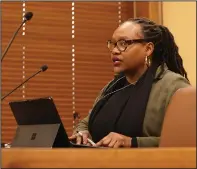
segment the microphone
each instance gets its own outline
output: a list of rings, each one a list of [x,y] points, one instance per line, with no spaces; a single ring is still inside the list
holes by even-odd
[[[33,18],[33,13],[31,12],[27,12],[24,16],[23,21],[20,25],[16,32],[15,32],[13,36],[8,44],[8,45],[5,50],[2,56],[1,61],[2,62],[11,45],[17,34],[22,26],[26,21],[31,20],[32,16]]]
[[[27,20],[31,20],[32,16],[33,18],[33,13],[31,12],[27,12],[24,16],[25,23]]]
[[[5,99],[5,98],[11,94],[25,83],[35,76],[41,72],[43,72],[47,70],[48,68],[48,66],[47,65],[43,65],[40,69],[40,70],[35,73],[23,82],[15,88],[10,92],[1,98],[1,101]]]

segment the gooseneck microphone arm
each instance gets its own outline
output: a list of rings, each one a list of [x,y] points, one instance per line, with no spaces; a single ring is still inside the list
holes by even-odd
[[[23,21],[20,25],[16,32],[15,32],[13,36],[8,44],[8,45],[5,50],[3,54],[2,53],[1,62],[2,62],[11,45],[19,31],[22,26],[25,22],[29,20],[33,17],[33,13],[31,12],[27,12],[24,16],[24,20]]]
[[[14,34],[10,41],[3,54],[2,55],[1,62],[2,62],[5,56],[8,51],[8,50],[10,47],[18,32],[22,26],[25,22],[25,19],[20,25],[16,32]]]
[[[10,92],[1,98],[1,102],[2,101],[16,90],[28,81],[35,76],[41,72],[43,72],[47,70],[48,68],[48,66],[47,65],[43,65],[38,72],[37,72],[28,78],[23,82],[15,88]]]

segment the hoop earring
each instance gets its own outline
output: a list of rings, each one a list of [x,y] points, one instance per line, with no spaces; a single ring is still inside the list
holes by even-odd
[[[148,66],[146,67],[150,67],[151,63],[150,57],[148,56],[146,56],[145,59],[145,64]]]

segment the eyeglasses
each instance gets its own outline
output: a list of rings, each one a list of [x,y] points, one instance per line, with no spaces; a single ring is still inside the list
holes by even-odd
[[[129,40],[125,40],[121,39],[116,42],[115,43],[110,40],[107,41],[107,46],[110,51],[112,51],[117,45],[117,49],[121,52],[124,52],[127,48],[128,46],[133,44],[134,43],[141,43],[146,41],[145,39],[141,39]]]

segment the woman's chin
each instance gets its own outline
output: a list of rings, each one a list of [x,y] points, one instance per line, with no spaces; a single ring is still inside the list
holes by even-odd
[[[118,74],[124,71],[124,69],[120,67],[114,67],[114,73],[117,74]]]

